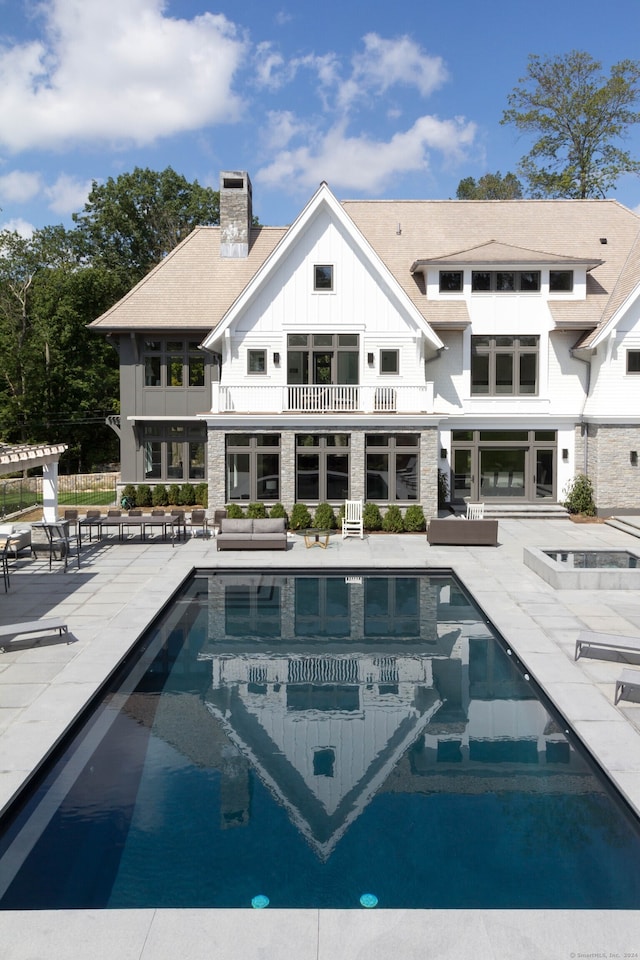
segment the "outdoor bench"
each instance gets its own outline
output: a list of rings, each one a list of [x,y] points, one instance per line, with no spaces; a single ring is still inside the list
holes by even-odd
[[[0,626],[0,638],[4,637],[8,637],[10,641],[30,634],[39,633],[58,632],[60,636],[68,635],[68,626],[61,618],[48,618],[46,619],[17,623],[7,624]],[[5,647],[0,647],[0,652],[4,652]]]
[[[640,672],[632,670],[626,669],[621,672],[620,676],[616,683],[614,700],[614,704],[617,704],[621,698],[626,698],[626,695],[630,688],[640,688]]]
[[[576,660],[585,652],[589,655],[589,651],[593,648],[604,650],[612,650],[618,652],[632,652],[640,655],[640,638],[634,637],[613,635],[604,633],[588,632],[581,632],[576,641],[574,660]]]

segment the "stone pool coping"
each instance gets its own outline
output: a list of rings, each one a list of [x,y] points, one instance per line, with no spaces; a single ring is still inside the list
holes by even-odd
[[[71,956],[168,960],[177,956],[197,959],[214,956],[244,960],[290,960],[294,943],[296,957],[324,960],[365,956],[370,960],[460,956],[542,958],[552,960],[590,953],[634,953],[640,940],[640,913],[625,911],[376,911],[205,910],[48,911],[0,913],[3,960],[67,959]],[[633,538],[603,525],[586,529],[563,521],[512,521],[501,521],[499,548],[429,547],[423,537],[332,538],[327,551],[313,551],[313,568],[452,568],[552,701],[566,716],[636,810],[640,810],[640,704],[613,705],[613,692],[621,663],[585,659],[573,664],[574,640],[581,629],[628,633],[640,630],[640,597],[631,593],[554,590],[522,562],[522,545],[561,540],[578,549],[634,546]],[[248,569],[264,565],[264,557],[217,554],[211,543],[192,540],[172,552],[159,544],[102,546],[87,555],[80,570],[51,574],[33,564],[18,571],[0,609],[5,620],[65,614],[76,642],[24,648],[0,657],[0,807],[4,805],[60,736],[166,600],[195,566]],[[298,539],[285,553],[268,553],[269,568],[311,567],[309,553]]]
[[[546,554],[550,552],[561,553],[576,551],[576,547],[548,547],[540,548],[526,545],[523,549],[523,562],[555,589],[576,590],[640,590],[640,566],[636,568],[573,568],[555,560]],[[640,550],[625,548],[608,548],[607,553],[630,553],[637,557],[640,563]]]

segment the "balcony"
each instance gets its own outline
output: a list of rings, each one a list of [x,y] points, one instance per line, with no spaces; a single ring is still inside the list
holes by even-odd
[[[316,413],[398,413],[403,414],[432,413],[434,406],[434,387],[432,381],[421,385],[375,386],[353,385],[288,385],[284,386],[264,385],[224,385],[217,383],[212,384],[212,413],[220,414],[231,413],[298,413],[303,414]]]

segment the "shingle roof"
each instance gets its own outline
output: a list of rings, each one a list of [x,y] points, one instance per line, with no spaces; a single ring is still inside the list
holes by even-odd
[[[558,326],[580,329],[602,328],[634,288],[640,277],[640,217],[613,200],[413,201],[343,201],[343,208],[428,322],[437,326],[452,326],[470,322],[464,302],[427,301],[422,273],[410,271],[415,263],[474,259],[473,247],[484,262],[576,262],[593,266],[588,276],[587,301],[549,300],[549,308]],[[90,325],[101,330],[177,328],[212,330],[220,322],[239,295],[286,234],[287,227],[264,227],[252,229],[249,257],[221,259],[219,227],[198,227],[119,302]]]

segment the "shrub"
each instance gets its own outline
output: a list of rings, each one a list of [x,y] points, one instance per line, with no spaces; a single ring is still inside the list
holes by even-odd
[[[294,504],[290,517],[290,526],[292,530],[297,530],[311,527],[311,515],[306,505],[302,503],[298,502]]]
[[[153,487],[152,494],[152,506],[157,507],[163,507],[168,506],[169,502],[167,490],[164,484],[158,484]]]
[[[426,530],[426,522],[422,506],[418,504],[412,504],[406,510],[404,518],[404,526],[406,531],[411,532],[418,532]]]
[[[135,507],[137,502],[137,495],[135,486],[132,484],[126,484],[122,491],[121,504],[125,509],[129,509]]]
[[[180,488],[178,484],[171,484],[168,489],[167,493],[168,501],[168,505],[176,506],[180,504]]]
[[[200,482],[195,487],[195,502],[200,505],[206,508],[208,505],[208,484],[205,482]]]
[[[281,503],[279,501],[269,508],[269,518],[283,518],[288,522],[288,515],[285,509]]]
[[[447,472],[440,470],[438,472],[438,508],[441,509],[445,507],[449,499],[449,481]]]
[[[247,517],[255,519],[262,519],[266,517],[266,511],[264,503],[260,502],[254,502],[248,504],[247,511]]]
[[[136,507],[150,507],[152,504],[152,494],[151,487],[147,484],[141,484],[137,486],[136,499]]]
[[[401,511],[397,505],[393,504],[387,510],[382,521],[382,529],[387,532],[399,533],[404,531],[404,524]]]
[[[319,504],[315,511],[313,526],[320,529],[335,529],[337,525],[335,514],[332,506],[329,503],[325,502]]]
[[[565,496],[564,505],[570,514],[582,514],[586,516],[595,516],[596,510],[593,494],[593,486],[591,481],[585,474],[577,474],[566,486],[563,492]]]
[[[363,510],[363,522],[364,528],[368,531],[378,531],[382,529],[382,516],[379,507],[376,503],[366,503]]]
[[[237,503],[231,503],[226,506],[226,510],[227,518],[234,519],[242,519],[245,515],[243,511],[241,506]]]
[[[179,497],[178,504],[186,506],[193,506],[196,502],[195,489],[192,483],[185,483],[181,485],[179,492]]]

